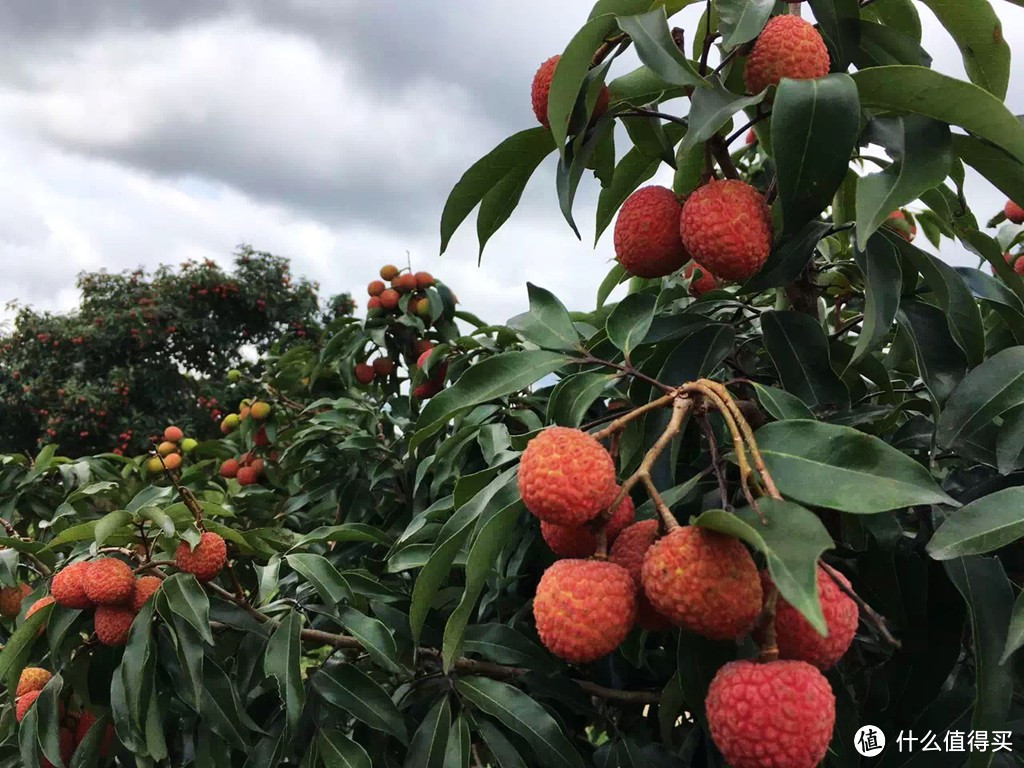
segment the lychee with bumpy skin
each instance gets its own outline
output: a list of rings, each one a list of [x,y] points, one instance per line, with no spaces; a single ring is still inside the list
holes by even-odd
[[[423,271],[415,273],[417,289],[422,290],[434,285],[435,280],[431,273]]]
[[[691,280],[688,289],[691,296],[698,297],[718,287],[718,282],[716,277],[706,268],[695,262],[691,261],[684,271],[685,278]],[[696,277],[693,276],[696,271]]]
[[[1012,200],[1008,200],[1004,207],[1004,214],[1009,221],[1015,224],[1024,224],[1024,209],[1022,207]]]
[[[217,576],[226,563],[227,559],[226,541],[218,534],[208,531],[202,533],[199,544],[193,550],[185,540],[179,544],[176,553],[176,564],[179,570],[193,574],[201,581],[209,581]]]
[[[32,592],[32,588],[25,583],[15,587],[8,587],[0,588],[0,615],[7,618],[15,618],[20,614],[22,602],[26,596]]]
[[[87,577],[84,582],[85,593],[92,602],[97,605],[114,605],[130,602],[134,591],[135,578],[131,567],[122,561],[112,558],[101,558],[89,563]]]
[[[689,257],[680,237],[679,223],[682,207],[673,191],[663,186],[652,185],[637,190],[627,199],[620,210],[614,231],[614,245],[617,260],[629,274],[645,278],[658,278],[668,275],[682,267]]]
[[[585,663],[605,656],[619,646],[633,626],[636,610],[636,587],[628,571],[607,561],[566,559],[558,561],[545,571],[538,585],[533,607],[536,626],[541,641],[552,653],[570,662]]]
[[[257,470],[250,466],[249,466],[239,468],[236,478],[240,485],[245,486],[257,483],[259,479],[259,474]]]
[[[800,79],[812,79],[827,76],[830,66],[830,57],[822,36],[812,24],[798,16],[782,15],[773,18],[767,23],[757,40],[746,63],[745,82],[750,93],[758,94],[770,85],[778,85],[783,78]]]
[[[136,613],[140,611],[152,596],[160,587],[162,583],[160,578],[153,576],[141,576],[135,583],[133,598],[133,608]]]
[[[228,479],[236,477],[239,467],[239,463],[236,458],[226,459],[221,465],[220,470],[220,475],[225,478]]]
[[[642,563],[647,552],[659,536],[659,522],[655,520],[644,520],[629,526],[620,533],[611,549],[609,560],[627,570],[630,574],[638,588],[638,606],[636,623],[642,628],[649,631],[664,631],[671,628],[671,622],[657,611],[643,592],[641,575]]]
[[[1016,274],[1020,275],[1024,275],[1024,258],[1021,258],[1020,254],[1004,253],[1004,258],[1007,263],[1010,264]]]
[[[535,75],[532,83],[531,96],[533,111],[538,121],[545,127],[550,127],[548,116],[548,103],[551,84],[556,67],[560,59],[560,55],[555,55],[542,63]],[[610,93],[607,87],[603,85],[593,112],[594,119],[600,116],[607,110],[610,99]]]
[[[25,667],[20,676],[16,691],[15,698],[19,698],[30,692],[34,692],[41,691],[52,678],[52,673],[47,670],[37,667]]]
[[[102,644],[109,646],[122,646],[126,644],[136,613],[132,606],[114,605],[99,605],[96,610],[94,616],[94,627],[97,637]]]
[[[444,387],[444,380],[447,374],[448,366],[447,362],[443,360],[439,363],[435,363],[430,373],[430,378],[416,386],[413,390],[413,396],[419,399],[427,399],[441,392]],[[419,356],[416,365],[417,369],[423,370],[432,352],[432,348],[424,350]]]
[[[165,441],[158,446],[157,451],[161,456],[165,457],[177,451],[177,446],[175,442]]]
[[[369,296],[374,297],[378,297],[386,288],[385,283],[379,280],[369,282],[367,290]]]
[[[375,377],[375,372],[372,365],[365,363],[358,363],[355,367],[354,375],[356,379],[360,384],[366,385],[371,384]]]
[[[87,609],[93,607],[93,602],[88,596],[85,590],[85,585],[89,578],[90,563],[82,561],[66,566],[54,575],[51,586],[51,592],[58,604],[62,606],[74,609]]]
[[[597,551],[597,538],[590,526],[596,523],[596,519],[588,524],[577,526],[564,526],[541,521],[540,525],[543,538],[551,550],[560,557],[577,558],[587,558]],[[628,494],[616,509],[606,526],[606,542],[610,546],[622,530],[633,522],[635,515],[634,503]]]
[[[382,279],[388,281],[392,280],[399,274],[399,270],[396,266],[388,264],[381,267],[379,274]]]
[[[31,707],[39,697],[40,691],[33,691],[17,699],[16,708],[16,719],[19,724],[22,721]]]
[[[398,291],[390,288],[381,293],[380,298],[381,307],[386,310],[393,310],[398,307],[400,299],[400,295]]]
[[[751,555],[738,539],[692,525],[677,529],[651,546],[644,559],[641,573],[643,590],[655,608],[673,623],[695,633],[713,639],[733,639],[751,630],[760,614],[762,603],[762,588],[758,571]]]
[[[518,486],[525,506],[537,517],[543,521],[560,525],[580,525],[594,518],[599,512],[613,501],[616,490],[615,466],[610,454],[594,437],[580,430],[564,427],[549,427],[541,432],[529,442],[521,458],[518,474]]]
[[[803,661],[824,670],[833,666],[850,648],[858,625],[859,610],[855,601],[846,594],[820,566],[817,572],[818,593],[829,634],[825,637],[817,632],[802,614],[780,596],[777,602],[775,624],[777,644],[780,658]],[[772,582],[770,575],[767,571],[761,571],[762,584],[766,592]],[[843,575],[836,572],[836,576],[849,589],[849,582]]]
[[[180,428],[172,425],[166,428],[163,435],[165,441],[173,443],[178,443],[183,438],[184,434]]]
[[[414,274],[406,273],[397,277],[392,283],[392,287],[400,293],[402,294],[409,293],[416,290],[417,286],[417,280]]]
[[[381,309],[382,305],[379,297],[375,296],[369,299],[367,303],[367,310],[370,311]]]
[[[804,662],[787,660],[760,664],[749,661],[730,662],[720,669],[710,685],[705,704],[709,729],[713,740],[728,764],[734,768],[813,768],[823,760],[832,736],[835,717],[835,697],[827,680],[818,669]]]
[[[147,470],[150,474],[158,474],[163,472],[164,464],[159,457],[153,456],[147,460],[145,465]]]
[[[917,229],[916,224],[909,220],[903,210],[895,210],[886,219],[885,226],[889,229],[895,232],[901,237],[908,242],[912,242],[916,237]]]
[[[761,193],[749,184],[738,180],[713,180],[695,191],[686,201],[681,216],[680,233],[684,245],[693,258],[720,279],[740,281],[752,276],[761,268],[771,251],[773,236],[773,227],[770,209]]]

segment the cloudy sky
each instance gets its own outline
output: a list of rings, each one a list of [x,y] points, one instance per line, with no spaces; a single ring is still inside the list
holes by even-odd
[[[444,3],[349,0],[31,0],[0,4],[0,264],[0,321],[9,316],[1,307],[14,298],[42,309],[68,309],[76,304],[75,277],[80,270],[118,270],[200,257],[229,262],[233,247],[242,242],[292,258],[295,271],[319,281],[324,295],[349,289],[364,302],[365,285],[384,262],[403,262],[408,251],[415,269],[428,269],[452,285],[469,311],[500,321],[524,309],[527,279],[554,290],[573,308],[588,309],[611,258],[610,231],[595,250],[591,245],[596,182],[586,179],[576,205],[585,240],[579,243],[558,214],[551,159],[539,170],[512,220],[490,243],[478,270],[474,225],[464,226],[443,258],[438,256],[438,220],[447,193],[468,166],[508,134],[534,124],[529,101],[529,81],[540,62],[561,49],[585,18],[591,3],[542,0],[450,0]],[[964,77],[958,52],[928,10],[918,4],[926,25],[926,44],[941,71]],[[1024,9],[994,0],[1012,49],[1024,52]],[[1002,195],[974,178],[968,193],[978,215],[986,217],[1002,206]],[[1016,63],[1008,100],[1015,113],[1024,112],[1024,68]],[[700,5],[681,14],[678,24],[693,30]],[[967,263],[964,253],[950,248],[947,259]],[[625,58],[618,72],[634,65]]]

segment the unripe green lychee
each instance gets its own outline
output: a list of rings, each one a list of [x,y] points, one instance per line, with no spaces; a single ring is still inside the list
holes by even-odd
[[[179,545],[176,552],[176,564],[179,570],[194,574],[199,581],[209,581],[217,576],[226,563],[227,559],[226,542],[219,534],[207,531],[202,533],[200,541],[193,550],[186,541],[182,541]]]
[[[702,266],[695,261],[691,261],[686,267],[684,274],[685,278],[690,280],[688,291],[693,297],[698,297],[718,287],[718,283],[717,279],[707,268]],[[695,271],[697,274],[695,279],[694,275]]]
[[[222,421],[221,426],[222,432],[227,433],[235,430],[239,426],[240,418],[239,414],[235,413],[229,413]]]
[[[1004,214],[1009,221],[1015,224],[1024,224],[1024,209],[1013,200],[1008,200],[1004,207]]]
[[[835,719],[835,697],[827,680],[818,669],[801,661],[778,661],[761,664],[749,661],[735,661],[727,664],[718,671],[709,688],[705,704],[706,715],[712,738],[728,764],[734,768],[814,768],[823,760],[832,736]]]
[[[99,605],[94,614],[94,627],[97,637],[102,644],[109,646],[122,646],[126,644],[136,613],[133,607],[129,605]]]
[[[522,455],[518,475],[518,486],[525,505],[540,520],[561,525],[580,525],[592,519],[613,500],[616,490],[615,465],[608,451],[594,438],[581,430],[563,427],[549,427],[532,439]]]
[[[614,244],[617,260],[629,274],[645,278],[656,278],[668,275],[682,267],[689,257],[681,241],[679,223],[682,207],[673,191],[663,186],[652,185],[639,189],[627,198],[619,212],[614,231]]]
[[[561,56],[556,55],[543,62],[537,71],[532,82],[531,97],[534,114],[542,126],[549,127],[548,110],[549,93],[554,73]],[[607,110],[610,99],[610,93],[607,87],[603,85],[593,112],[594,119],[600,116]]]
[[[543,538],[551,550],[560,557],[579,558],[589,557],[597,551],[597,538],[590,525],[596,524],[596,519],[587,524],[576,526],[563,526],[542,521],[540,525]],[[632,523],[635,517],[635,509],[633,500],[627,495],[615,510],[606,527],[606,543],[610,546],[625,527]]]
[[[51,592],[58,605],[74,609],[87,609],[93,607],[94,603],[88,596],[85,590],[86,582],[90,579],[89,575],[90,563],[84,561],[71,564],[63,568],[54,575],[51,585]]]
[[[552,653],[570,662],[581,663],[593,661],[610,653],[621,644],[632,627],[636,611],[636,588],[630,575],[622,568],[606,561],[567,559],[558,561],[546,570],[539,583],[533,605],[536,627],[541,640]]]
[[[232,383],[234,383],[241,380],[242,376],[242,372],[238,369],[230,369],[227,374],[227,380]]]
[[[114,605],[130,603],[133,595],[135,578],[131,567],[122,561],[110,557],[94,560],[89,564],[84,581],[84,592],[95,605]]]
[[[196,439],[189,437],[191,438],[186,438],[181,441],[181,448],[182,452],[186,453],[190,453],[195,450],[198,445],[198,441]]]
[[[147,471],[151,474],[158,474],[163,472],[164,465],[160,458],[156,456],[154,456],[146,460],[145,466]]]
[[[643,561],[647,552],[659,536],[659,522],[655,520],[645,520],[633,524],[622,530],[612,546],[609,560],[627,570],[630,574],[638,588],[638,606],[636,623],[642,628],[649,631],[665,631],[672,627],[671,622],[656,610],[643,591],[641,575]]]
[[[712,181],[692,193],[683,206],[680,229],[682,241],[693,258],[720,279],[739,281],[747,279],[759,270],[772,250],[773,228],[770,210],[760,192],[745,182],[737,180]]]
[[[762,589],[759,575],[752,556],[738,539],[692,525],[677,529],[651,546],[644,559],[641,575],[644,592],[658,611],[675,624],[697,634],[714,639],[733,639],[751,630],[760,614],[762,603]]]
[[[811,79],[823,77],[829,73],[830,57],[823,38],[814,26],[799,16],[781,15],[771,19],[760,34],[746,63],[745,82],[750,93],[757,94],[771,85],[778,85],[783,78],[798,79]]]

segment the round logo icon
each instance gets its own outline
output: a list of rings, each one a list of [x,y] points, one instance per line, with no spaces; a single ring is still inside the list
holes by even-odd
[[[872,757],[881,753],[885,746],[886,740],[883,731],[878,727],[871,725],[864,725],[858,729],[854,737],[854,744],[855,748],[860,755],[867,757]]]

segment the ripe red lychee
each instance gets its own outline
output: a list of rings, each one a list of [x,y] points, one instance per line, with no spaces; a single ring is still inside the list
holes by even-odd
[[[535,74],[532,84],[531,98],[534,113],[539,122],[545,127],[550,127],[548,116],[548,101],[551,84],[556,67],[560,59],[560,55],[556,55],[543,62]],[[610,99],[610,93],[607,86],[603,86],[594,109],[593,117],[596,118],[604,114],[608,107]]]
[[[771,85],[778,85],[783,78],[800,79],[811,79],[823,77],[829,73],[830,57],[823,38],[812,24],[798,16],[780,14],[769,21],[758,38],[747,61],[745,72],[745,82],[750,93],[757,94]]]
[[[355,367],[355,379],[361,384],[366,385],[371,384],[375,377],[375,372],[372,365],[365,363],[358,363]]]
[[[399,269],[395,266],[390,264],[382,266],[379,273],[381,278],[386,281],[392,281],[399,273]]]
[[[179,469],[182,464],[182,458],[180,454],[174,453],[165,457],[163,461],[163,465],[167,470],[174,471]]]
[[[245,486],[258,483],[259,477],[259,473],[252,466],[240,467],[237,473],[237,479],[240,485]]]
[[[577,558],[587,558],[597,551],[597,538],[590,526],[596,523],[596,519],[587,524],[576,526],[564,526],[542,521],[540,525],[543,538],[553,552],[560,557]],[[623,529],[634,521],[635,509],[632,499],[627,495],[615,510],[606,527],[606,540],[608,545],[612,544]]]
[[[695,262],[691,261],[684,271],[684,277],[691,280],[688,290],[690,294],[696,298],[718,287],[718,282],[715,276],[706,268]],[[697,276],[694,278],[695,271],[697,271]]]
[[[1016,274],[1020,275],[1024,275],[1024,258],[1021,258],[1021,254],[1004,253],[1004,258],[1007,263],[1010,264]]]
[[[376,310],[381,308],[382,306],[380,298],[376,296],[370,298],[367,302],[367,310],[370,311]]]
[[[419,358],[426,352],[428,352],[432,350],[434,346],[432,342],[427,339],[420,339],[416,341],[415,348],[416,354]]]
[[[1004,207],[1004,214],[1009,221],[1015,224],[1024,224],[1024,209],[1022,207],[1012,200],[1008,200]]]
[[[143,576],[136,580],[133,597],[133,610],[137,613],[143,608],[146,603],[160,587],[162,583],[160,578],[153,576]]]
[[[750,554],[739,540],[713,531],[692,526],[677,529],[651,546],[644,559],[641,573],[644,592],[658,611],[675,624],[697,634],[714,639],[733,639],[752,629],[760,613],[762,604],[762,587],[756,566]]]
[[[548,427],[531,440],[521,458],[518,475],[518,486],[525,505],[532,513],[543,521],[560,525],[580,525],[592,519],[613,500],[616,490],[615,465],[608,451],[594,438],[581,430],[563,427]]]
[[[157,450],[161,456],[165,457],[177,451],[177,445],[173,442],[165,441],[160,443]]]
[[[53,597],[49,595],[47,595],[33,603],[26,613],[26,619],[30,618],[33,615],[40,610],[54,603],[55,601]]]
[[[109,646],[122,646],[126,644],[136,613],[131,605],[99,605],[94,614],[94,627],[97,637],[102,644]]]
[[[443,361],[439,364],[435,364],[431,372],[431,380],[443,380],[447,373],[447,362]],[[420,354],[417,360],[417,368],[422,369],[426,366],[427,362],[430,357],[433,348],[424,351]]]
[[[93,602],[88,596],[85,590],[85,584],[89,579],[89,574],[90,563],[83,561],[66,566],[54,575],[51,586],[51,592],[58,604],[62,606],[74,609],[86,609],[93,607]]]
[[[712,738],[728,764],[734,768],[764,768],[780,766],[787,768],[814,768],[823,760],[832,736],[835,717],[835,697],[827,680],[818,669],[804,662],[787,660],[760,664],[749,661],[730,662],[720,669],[710,685],[705,704],[706,714]]]
[[[373,361],[373,367],[374,371],[377,376],[388,376],[392,374],[395,368],[394,361],[387,357],[379,357]]]
[[[695,191],[687,200],[682,211],[680,231],[683,244],[696,261],[706,267],[720,279],[738,281],[745,280],[759,270],[771,251],[773,231],[770,209],[760,192],[747,183],[737,180],[712,181]]]
[[[417,289],[422,290],[434,285],[435,281],[434,277],[429,272],[423,271],[415,273]]]
[[[752,127],[746,135],[745,140],[745,145],[749,146],[757,143],[757,137],[756,133]]]
[[[404,273],[395,278],[392,282],[392,287],[400,293],[405,294],[416,290],[417,286],[417,281],[415,275],[411,273]]]
[[[165,441],[176,443],[180,441],[184,436],[183,432],[179,427],[171,425],[166,428],[163,435]]]
[[[20,676],[16,691],[15,698],[19,698],[31,692],[36,692],[41,691],[52,678],[52,673],[47,670],[37,667],[25,667]]]
[[[444,389],[442,385],[434,381],[426,381],[414,387],[413,394],[415,398],[423,400],[428,399],[440,393]]]
[[[219,535],[208,531],[202,533],[200,542],[194,549],[190,549],[189,544],[183,541],[179,545],[176,552],[176,564],[179,570],[193,574],[201,581],[209,581],[216,577],[227,561],[226,541]]]
[[[270,444],[270,440],[267,434],[265,427],[261,427],[253,436],[253,442],[255,446],[261,447],[265,447]]]
[[[400,299],[400,295],[398,291],[393,289],[386,289],[379,297],[382,307],[386,310],[393,310],[398,307]]]
[[[75,745],[80,745],[98,719],[91,711],[85,710],[80,713],[75,732]],[[112,725],[108,724],[106,728],[100,749],[100,755],[106,758],[109,754],[114,736],[114,730]]]
[[[33,691],[17,699],[16,708],[16,720],[20,723],[24,718],[28,711],[38,698],[41,692],[37,691]]]
[[[659,524],[657,520],[643,520],[627,527],[617,537],[610,553],[610,561],[626,569],[630,574],[638,588],[638,596],[637,625],[648,631],[666,631],[673,625],[653,607],[643,590],[641,576],[642,563],[647,552],[659,536]]]
[[[221,464],[220,471],[221,476],[228,479],[236,477],[239,467],[239,462],[234,457],[226,460]]]
[[[538,585],[533,607],[537,631],[544,645],[554,654],[570,662],[583,663],[598,659],[613,651],[623,641],[633,625],[636,611],[636,587],[627,571],[608,561],[566,559],[558,561],[545,571]]]
[[[663,186],[652,185],[637,190],[627,199],[620,210],[614,231],[614,244],[617,260],[630,275],[646,278],[663,277],[681,268],[689,257],[680,238],[679,223],[682,207],[673,191]]]
[[[15,618],[20,614],[22,601],[26,596],[32,592],[32,588],[26,584],[22,584],[16,587],[8,587],[0,588],[0,615],[11,619]]]
[[[385,282],[378,280],[373,280],[368,285],[367,291],[370,297],[377,297],[386,289]]]
[[[115,605],[130,602],[134,593],[134,586],[135,578],[131,567],[122,561],[112,558],[101,558],[91,562],[88,568],[87,577],[84,581],[85,593],[92,602],[97,605]]]
[[[913,242],[917,232],[916,224],[909,220],[905,213],[901,210],[897,210],[889,214],[885,223],[887,228],[895,232],[908,242]]]
[[[777,601],[775,627],[779,658],[803,661],[824,670],[833,666],[850,648],[858,625],[859,611],[856,602],[841,590],[827,573],[819,566],[817,574],[818,593],[829,634],[825,638],[817,632],[802,614],[780,596]],[[767,591],[772,582],[770,574],[763,570],[761,574],[763,588]],[[837,576],[848,589],[850,581],[837,572]]]

